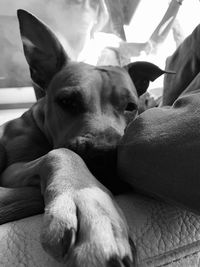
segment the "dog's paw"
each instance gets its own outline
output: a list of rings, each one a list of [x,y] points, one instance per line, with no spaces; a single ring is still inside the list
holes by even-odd
[[[108,194],[98,188],[86,188],[72,194],[64,194],[56,198],[47,208],[44,217],[44,224],[41,235],[41,241],[44,248],[48,253],[58,261],[67,263],[67,266],[72,267],[104,267],[127,267],[134,266],[135,255],[133,255],[134,245],[129,243],[128,228],[125,218],[117,205]]]

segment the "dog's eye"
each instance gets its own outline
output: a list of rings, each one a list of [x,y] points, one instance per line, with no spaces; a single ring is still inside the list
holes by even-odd
[[[58,102],[58,103],[61,107],[62,109],[66,110],[71,113],[75,114],[81,112],[81,108],[82,110],[80,103],[79,104],[76,100],[75,102],[73,99],[62,98],[64,99],[60,99]]]
[[[137,110],[137,105],[135,103],[131,102],[129,103],[128,103],[125,109],[125,111],[130,111],[131,112],[135,110]]]
[[[76,109],[77,107],[77,103],[71,99],[64,98],[59,100],[59,104],[64,108],[69,108]]]
[[[65,110],[70,113],[76,115],[74,114],[78,114],[84,112],[85,109],[82,98],[79,93],[74,93],[70,95],[61,95],[56,98],[56,103],[64,110]]]

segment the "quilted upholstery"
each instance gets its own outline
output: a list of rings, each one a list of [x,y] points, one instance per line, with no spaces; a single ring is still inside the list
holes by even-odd
[[[139,266],[199,266],[200,248],[200,217],[177,207],[168,205],[164,203],[151,199],[139,196],[126,195],[118,198],[120,205],[125,213],[132,233],[132,237],[135,242],[138,254]]]
[[[164,266],[169,267],[199,266],[200,262],[200,218],[199,216],[181,209],[174,206],[170,206],[152,199],[146,197],[135,195],[123,195],[116,198],[125,213],[128,221],[133,239],[136,245],[138,256],[139,266]],[[0,266],[9,267],[17,266],[40,267],[55,267],[64,266],[51,259],[42,249],[39,242],[39,237],[40,227],[42,219],[42,215],[40,215],[0,226]]]

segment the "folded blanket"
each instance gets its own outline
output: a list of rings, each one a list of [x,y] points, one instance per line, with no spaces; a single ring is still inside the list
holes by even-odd
[[[200,70],[200,25],[198,25],[195,29],[184,41],[173,54],[173,55],[168,58],[166,62],[166,69],[175,71],[176,75],[167,74],[164,79],[163,106],[172,105],[177,98],[187,87],[193,80]]]

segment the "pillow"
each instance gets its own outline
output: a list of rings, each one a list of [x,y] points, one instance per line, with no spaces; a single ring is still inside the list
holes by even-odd
[[[118,148],[118,172],[121,178],[138,190],[144,192],[149,195],[159,197],[166,201],[176,203],[199,213],[200,211],[199,193],[200,179],[200,98],[200,24],[193,32],[180,46],[171,57],[167,60],[167,69],[176,71],[177,75],[166,75],[165,80],[165,87],[163,105],[168,105],[157,108],[152,108],[142,113],[133,121],[128,126]]]

